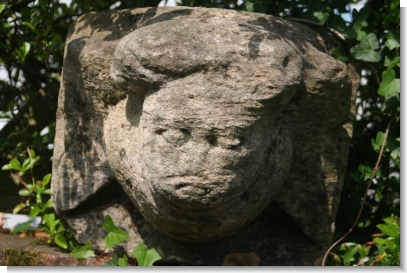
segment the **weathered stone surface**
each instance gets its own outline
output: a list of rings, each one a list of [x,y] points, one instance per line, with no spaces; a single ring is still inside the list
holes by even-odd
[[[260,259],[260,265],[312,265],[330,243],[348,152],[353,114],[352,101],[358,79],[352,80],[352,69],[329,55],[336,41],[327,34],[296,23],[261,14],[214,9],[177,7],[173,8],[151,8],[87,14],[79,18],[72,26],[67,39],[62,83],[60,92],[55,143],[52,188],[55,209],[67,220],[81,242],[92,241],[97,248],[103,249],[104,232],[102,226],[104,215],[109,214],[117,225],[129,232],[131,238],[121,246],[129,252],[140,242],[157,249],[165,257],[173,256],[188,262],[221,265],[224,257],[232,253],[251,253]]]

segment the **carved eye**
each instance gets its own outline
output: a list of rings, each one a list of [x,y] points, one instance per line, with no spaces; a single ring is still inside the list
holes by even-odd
[[[155,132],[156,134],[161,135],[166,131],[168,130],[160,128],[158,129],[156,129]]]
[[[184,128],[180,128],[182,129],[162,129],[156,130],[156,133],[162,136],[166,141],[167,142],[173,145],[181,145],[183,144],[190,138],[191,134],[189,130]]]
[[[191,136],[191,133],[188,129],[182,128],[179,130],[186,136]]]
[[[218,144],[222,147],[226,149],[233,150],[235,150],[239,148],[242,144],[242,139],[236,138],[224,137],[220,137],[218,140]]]
[[[205,136],[205,138],[210,145],[215,146],[218,144],[218,140],[216,135],[213,133],[209,133],[209,134]]]

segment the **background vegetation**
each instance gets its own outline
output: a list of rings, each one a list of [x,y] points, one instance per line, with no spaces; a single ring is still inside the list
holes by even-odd
[[[397,244],[392,248],[391,243],[380,241],[384,233],[394,243],[395,233],[384,231],[383,219],[387,219],[386,224],[397,231],[397,222],[400,215],[400,29],[400,0],[374,0],[370,1],[348,0],[244,0],[180,0],[177,5],[222,8],[264,13],[302,22],[314,28],[325,28],[342,41],[341,47],[334,51],[333,55],[345,63],[352,62],[361,76],[361,84],[356,98],[357,113],[343,192],[337,219],[336,240],[347,232],[357,217],[365,192],[366,198],[363,210],[352,233],[346,238],[347,244],[338,245],[328,262],[332,264],[397,264],[397,260],[392,260]],[[0,11],[0,115],[7,123],[0,131],[0,166],[6,165],[11,159],[26,157],[27,148],[35,150],[40,158],[34,171],[39,178],[51,172],[52,145],[55,133],[55,115],[63,61],[63,51],[69,26],[79,15],[92,11],[157,6],[161,0],[72,0],[69,5],[55,0],[10,0],[1,2]],[[7,172],[0,172],[0,185],[5,199],[17,196],[18,190]],[[384,149],[379,166],[375,168],[382,145]],[[361,10],[352,9],[352,4],[361,4]],[[0,205],[0,211],[10,207]],[[370,183],[370,190],[365,191]]]

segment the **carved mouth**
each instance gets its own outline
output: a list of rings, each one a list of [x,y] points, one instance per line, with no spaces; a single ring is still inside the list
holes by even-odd
[[[234,181],[235,175],[221,175],[217,174],[215,175],[208,175],[204,177],[187,175],[173,175],[164,177],[159,179],[159,183],[153,183],[154,188],[160,195],[173,204],[180,206],[180,205],[185,206],[185,209],[191,208],[195,209],[200,207],[204,208],[208,208],[214,205],[218,205],[222,203],[226,203],[235,196],[237,192],[241,192],[236,188]]]

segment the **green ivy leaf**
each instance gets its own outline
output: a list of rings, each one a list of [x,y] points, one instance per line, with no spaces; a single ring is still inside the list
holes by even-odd
[[[358,11],[357,9],[353,9],[352,12],[352,16],[354,19],[355,20],[360,20],[362,21],[367,19],[370,13],[370,4],[368,3],[366,3],[364,7]]]
[[[359,164],[358,168],[359,172],[363,174],[363,180],[369,180],[371,178],[372,174],[372,170],[370,166],[362,164]]]
[[[350,39],[356,39],[354,40],[362,41],[366,36],[366,32],[365,32],[361,30],[363,27],[367,27],[368,25],[366,21],[362,21],[358,20],[352,26],[352,27],[347,29],[345,33],[345,36]]]
[[[393,160],[396,160],[400,158],[400,147],[399,147],[395,149],[391,152],[391,153],[390,155]]]
[[[245,5],[246,11],[251,12],[255,11],[254,10],[254,3],[250,1],[245,1]]]
[[[121,266],[128,266],[128,258],[125,254],[122,258],[118,258],[118,265]]]
[[[385,45],[391,50],[395,48],[400,47],[400,34],[393,31],[391,31],[386,35],[387,41],[386,39]]]
[[[144,243],[140,243],[137,247],[137,248],[133,250],[133,255],[137,260],[139,266],[151,266],[156,261],[162,259],[161,255],[153,248],[148,250]]]
[[[400,93],[400,79],[396,79],[396,75],[394,70],[392,69],[388,69],[382,73],[382,79],[383,79],[378,91],[379,95],[386,96],[388,96],[396,93]]]
[[[379,151],[383,143],[385,135],[384,133],[379,131],[376,135],[376,139],[372,139],[371,141],[372,147],[373,147],[375,151]]]
[[[55,236],[54,240],[56,244],[60,247],[64,249],[67,249],[68,247],[68,245],[65,237],[60,233],[59,233]]]
[[[108,234],[105,238],[106,248],[110,249],[116,244],[120,243],[124,241],[128,238],[128,234],[126,231],[122,230],[116,226],[113,222],[112,218],[108,215],[106,215],[104,221],[103,226],[104,230],[108,232]]]
[[[72,250],[69,254],[69,256],[81,259],[84,259],[90,257],[95,257],[93,249],[92,251],[92,246],[90,242],[89,241],[86,245],[77,247]]]
[[[319,25],[323,26],[325,24],[329,17],[329,13],[323,12],[313,12],[313,17],[315,18]]]
[[[147,252],[147,248],[144,243],[140,243],[133,251],[132,253],[133,255],[137,260],[139,266],[143,266],[146,258]]]
[[[379,52],[373,51],[379,47],[379,43],[375,34],[373,33],[369,33],[368,35],[364,37],[360,44],[353,47],[349,50],[354,57],[356,59],[369,62],[376,62],[380,61],[380,57]]]
[[[398,66],[400,66],[400,56],[397,56],[392,59],[390,59],[390,57],[386,55],[385,57],[384,64],[386,67],[391,68],[392,68],[397,65]]]
[[[4,10],[5,6],[4,4],[0,4],[0,13]]]
[[[391,112],[397,108],[400,104],[400,100],[398,96],[396,95],[392,95],[394,96],[387,97],[385,101],[382,106],[381,110],[385,113],[387,113]]]

